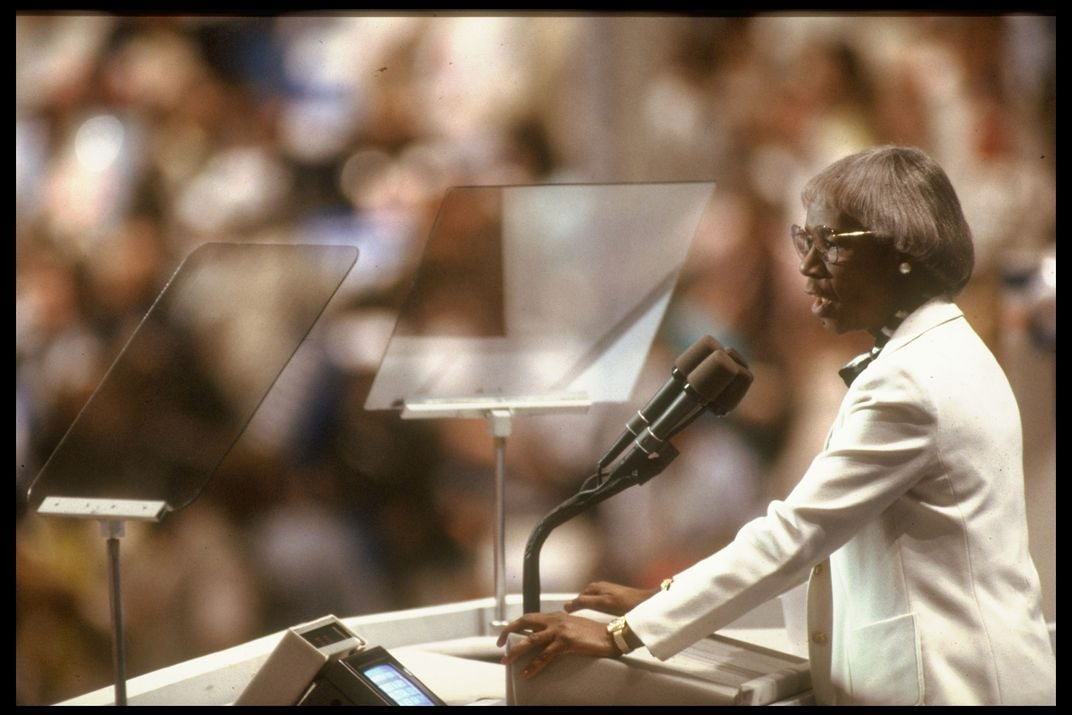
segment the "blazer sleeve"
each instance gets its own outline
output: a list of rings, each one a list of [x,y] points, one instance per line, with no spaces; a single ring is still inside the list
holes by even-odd
[[[936,412],[928,396],[908,371],[897,367],[895,361],[877,361],[861,374],[846,394],[826,447],[813,461],[805,475],[785,500],[771,502],[766,513],[743,526],[729,545],[675,576],[671,588],[652,597],[625,615],[629,623],[653,655],[663,660],[743,615],[764,602],[805,581],[811,568],[846,543],[860,528],[881,513],[937,465]]]

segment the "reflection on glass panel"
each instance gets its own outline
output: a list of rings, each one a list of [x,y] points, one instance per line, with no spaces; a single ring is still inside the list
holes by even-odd
[[[452,189],[445,198],[425,248],[421,266],[366,403],[368,409],[402,408],[404,402],[481,397],[497,398],[584,395],[591,401],[627,401],[714,187],[713,183],[687,183],[466,187]]]
[[[186,506],[197,497],[354,264],[358,251],[346,246],[208,243],[193,251],[179,267],[31,486],[30,501],[35,507],[47,496],[165,501],[173,511]]]

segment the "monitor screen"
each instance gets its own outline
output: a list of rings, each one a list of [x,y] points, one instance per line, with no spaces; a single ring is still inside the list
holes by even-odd
[[[407,675],[390,662],[374,664],[363,669],[362,673],[373,683],[393,702],[401,706],[431,706],[436,705]]]

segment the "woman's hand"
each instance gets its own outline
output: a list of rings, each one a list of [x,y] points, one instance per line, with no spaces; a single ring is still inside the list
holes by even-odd
[[[530,653],[537,654],[521,673],[522,677],[529,678],[536,675],[558,656],[569,653],[597,657],[617,657],[619,653],[604,624],[589,619],[560,613],[535,613],[527,614],[507,625],[498,638],[498,646],[503,647],[509,634],[530,631],[526,638],[514,645],[501,661],[505,666]]]
[[[589,609],[613,615],[622,616],[658,592],[659,588],[647,589],[638,589],[608,582],[594,582],[587,585],[581,593],[574,599],[564,604],[564,610],[570,613],[583,609]]]

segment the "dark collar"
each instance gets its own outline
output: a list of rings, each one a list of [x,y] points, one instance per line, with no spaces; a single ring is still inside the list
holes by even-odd
[[[848,387],[879,354],[897,328],[910,313],[905,310],[899,310],[891,316],[875,335],[875,345],[870,351],[860,354],[839,370],[839,374]]]

